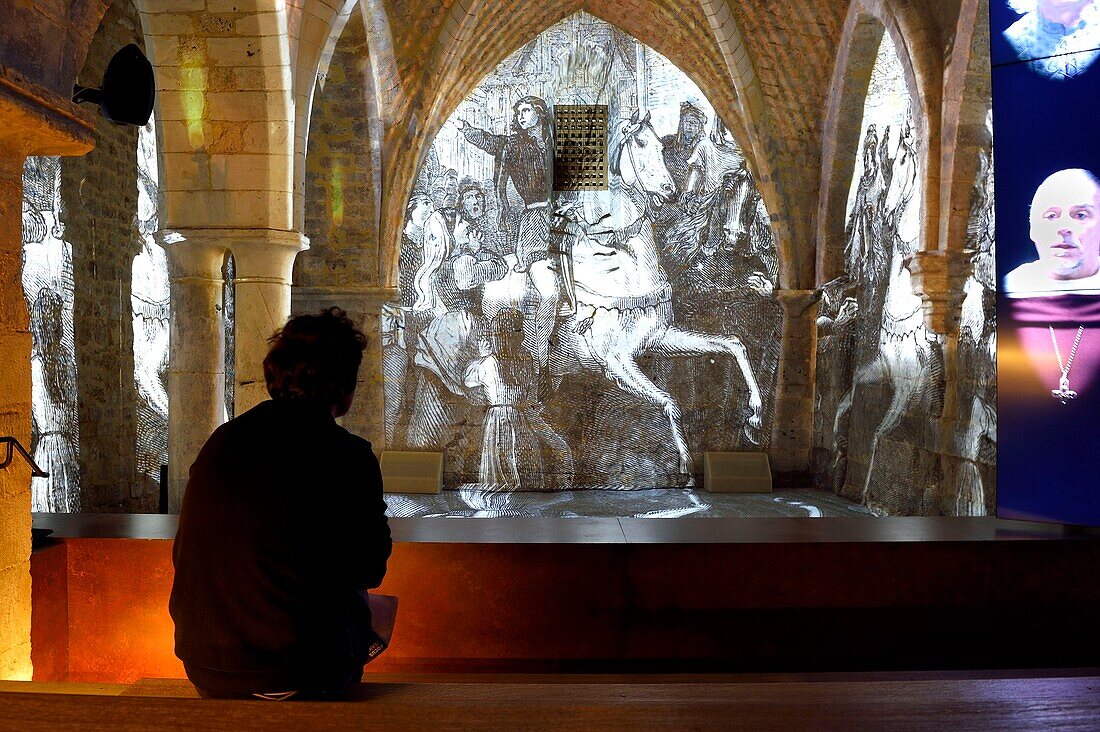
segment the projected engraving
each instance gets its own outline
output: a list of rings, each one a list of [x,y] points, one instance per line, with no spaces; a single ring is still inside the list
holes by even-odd
[[[134,340],[133,346],[138,425],[135,452],[138,473],[147,484],[159,483],[161,465],[167,463],[168,400],[166,382],[169,351],[169,303],[170,291],[167,260],[164,250],[157,244],[154,235],[159,228],[157,151],[153,119],[138,134],[138,192],[135,225],[141,239],[141,251],[133,260],[131,298]]]
[[[32,510],[42,512],[68,512],[78,509],[80,473],[78,461],[79,431],[77,404],[77,376],[73,312],[74,289],[72,247],[65,239],[61,193],[61,163],[58,157],[31,157],[26,160],[23,173],[22,234],[23,257],[22,284],[27,302],[32,340],[31,368],[32,388],[32,452],[36,463],[50,474],[48,478],[32,478]]]
[[[928,511],[928,457],[935,453],[934,419],[942,414],[945,393],[943,348],[939,337],[925,326],[921,298],[914,294],[905,260],[919,248],[921,185],[920,161],[925,155],[913,131],[913,102],[905,83],[902,66],[888,34],[884,33],[866,99],[857,164],[848,199],[844,277],[825,286],[819,313],[819,341],[815,419],[827,449],[816,458],[838,492],[868,504],[886,507],[892,513],[920,513]]]
[[[32,507],[35,512],[68,512],[81,510],[81,484],[77,350],[75,345],[73,251],[65,229],[66,204],[62,197],[62,158],[31,157],[24,166],[22,286],[27,299],[32,337],[32,449],[36,462],[51,474],[49,478],[32,478]],[[167,393],[165,379],[168,360],[169,281],[166,255],[153,236],[159,227],[157,162],[154,124],[152,120],[137,134],[136,203],[132,228],[140,246],[130,268],[130,305],[133,331],[133,370],[136,428],[133,449],[134,471],[131,495],[156,495],[161,465],[167,462]]]
[[[966,245],[970,255],[971,272],[964,282],[956,353],[957,363],[956,399],[960,407],[959,424],[964,426],[958,440],[962,460],[958,468],[958,489],[953,511],[958,515],[985,515],[995,512],[997,436],[997,419],[995,259],[994,246],[995,237],[992,114],[991,110],[986,119],[986,149],[982,151],[980,165],[972,195],[968,220]]]
[[[772,297],[779,268],[768,217],[743,154],[698,88],[667,60],[601,20],[580,12],[548,30],[507,59],[472,92],[438,133],[409,200],[399,263],[401,299],[383,311],[382,333],[388,445],[446,452],[445,484],[512,490],[584,488],[646,488],[692,483],[702,450],[762,449],[768,434],[778,356],[779,307]]]

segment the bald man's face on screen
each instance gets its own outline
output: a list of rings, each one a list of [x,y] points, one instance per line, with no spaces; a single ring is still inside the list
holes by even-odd
[[[1041,183],[1033,198],[1030,215],[1030,233],[1046,276],[1055,280],[1070,280],[1093,276],[1100,269],[1100,186],[1084,170],[1069,169],[1056,172]]]

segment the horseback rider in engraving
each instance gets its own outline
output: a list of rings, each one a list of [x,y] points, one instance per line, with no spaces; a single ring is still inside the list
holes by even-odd
[[[513,117],[508,134],[497,134],[476,128],[459,119],[457,124],[466,141],[495,157],[494,183],[500,207],[501,229],[509,229],[514,218],[516,271],[527,273],[528,294],[524,308],[525,346],[532,355],[541,374],[546,371],[551,333],[555,327],[564,296],[566,315],[575,312],[575,299],[572,287],[572,261],[568,237],[552,236],[550,228],[552,186],[553,123],[545,101],[535,96],[524,96],[513,105]],[[509,180],[525,205],[517,212],[509,211],[508,186]]]

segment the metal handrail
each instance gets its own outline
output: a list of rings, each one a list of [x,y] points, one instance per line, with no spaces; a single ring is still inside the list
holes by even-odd
[[[13,449],[23,456],[32,468],[32,477],[49,477],[49,474],[38,467],[31,456],[15,437],[0,437],[0,444],[7,443],[6,457],[0,463],[0,469],[4,469],[12,462],[13,456]]]

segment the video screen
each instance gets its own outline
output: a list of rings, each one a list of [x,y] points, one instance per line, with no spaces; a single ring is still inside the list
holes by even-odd
[[[1100,141],[1092,120],[1100,107],[1100,65],[1093,66],[1100,51],[1100,8],[1095,0],[1073,2],[992,0],[990,8],[994,138],[998,321],[998,515],[1002,517],[1100,526],[1100,479],[1090,461],[1100,437]]]
[[[994,67],[1018,63],[1046,80],[1063,81],[1073,80],[1088,72],[1100,54],[1100,4],[1095,0],[990,0],[990,45],[991,61]]]

